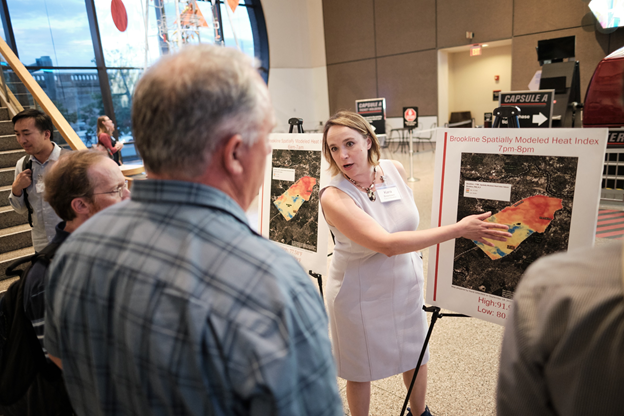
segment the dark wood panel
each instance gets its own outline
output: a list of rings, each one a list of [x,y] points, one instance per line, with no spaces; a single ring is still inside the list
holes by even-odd
[[[373,98],[377,98],[376,71],[375,59],[361,61],[339,64],[328,65],[327,69],[329,96],[329,104],[330,114],[334,114],[339,111],[344,110],[348,110],[355,111],[355,100],[360,99]]]
[[[608,52],[609,36],[584,27],[524,36],[514,37],[512,48],[512,90],[526,90],[529,83],[536,71],[540,69],[535,48],[538,40],[576,35],[576,58],[580,63],[581,86],[582,100],[584,100],[586,89],[596,67],[601,60]]]
[[[512,10],[513,0],[437,0],[437,36],[438,48],[444,48],[479,43],[496,40],[508,39],[512,37]],[[466,32],[474,32],[473,40],[466,39]]]
[[[382,56],[436,48],[435,0],[375,0],[375,25],[377,56]]]
[[[529,34],[576,27],[593,24],[595,20],[592,16],[586,0],[523,0],[514,2],[514,36]]]
[[[386,99],[387,117],[401,117],[403,106],[415,105],[419,107],[419,114],[425,116],[436,116],[438,111],[437,78],[437,51],[433,50],[381,58],[377,59],[377,80],[379,88],[379,96]]]
[[[323,0],[323,13],[327,64],[345,62],[375,57],[374,18],[374,11],[373,0]]]
[[[609,49],[609,53],[611,53],[623,47],[624,47],[624,29],[619,29],[612,33],[610,34]]]

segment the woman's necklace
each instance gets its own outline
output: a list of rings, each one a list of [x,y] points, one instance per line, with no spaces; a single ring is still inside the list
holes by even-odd
[[[368,188],[363,187],[356,182],[347,175],[345,174],[344,176],[357,187],[366,192],[369,199],[373,202],[376,200],[375,188],[376,170],[376,165],[373,170],[373,180],[371,184]],[[382,182],[385,182],[385,179],[383,175],[381,177]]]

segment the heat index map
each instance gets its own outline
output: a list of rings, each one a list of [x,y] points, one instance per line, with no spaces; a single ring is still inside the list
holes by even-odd
[[[274,149],[272,153],[272,167],[290,171],[295,174],[289,180],[272,178],[270,194],[271,198],[269,224],[269,238],[274,241],[300,249],[317,252],[318,242],[319,188],[321,169],[321,151],[315,151],[281,149]]]
[[[544,255],[567,250],[571,224],[571,216],[575,192],[578,157],[463,153],[461,159],[457,213],[457,222],[466,216],[490,211],[493,215],[487,220],[508,225],[513,236],[503,243],[490,240],[496,246],[492,248],[461,237],[455,240],[452,283],[455,288],[511,298],[522,275],[529,265]],[[496,200],[464,196],[465,181],[495,184],[508,184],[511,188],[508,200]]]
[[[496,223],[508,225],[512,237],[503,242],[497,241],[491,241],[495,247],[488,246],[480,242],[474,241],[475,244],[488,256],[493,260],[499,259],[513,252],[518,246],[535,232],[544,233],[554,218],[555,213],[563,208],[561,198],[555,198],[542,195],[536,195],[519,201],[511,206],[504,209],[488,218],[486,221]]]

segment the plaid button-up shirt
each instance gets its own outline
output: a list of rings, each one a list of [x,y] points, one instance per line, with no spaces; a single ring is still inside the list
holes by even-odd
[[[249,227],[243,211],[232,199],[214,188],[186,182],[148,180],[135,182],[130,199],[102,211],[72,234],[58,252],[50,268],[46,290],[45,345],[51,355],[62,358],[66,386],[77,415],[334,415],[343,414],[327,330],[327,318],[321,299],[309,278],[294,259],[277,246],[253,232]]]

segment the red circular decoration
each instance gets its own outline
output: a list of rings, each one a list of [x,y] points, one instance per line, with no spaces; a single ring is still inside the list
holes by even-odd
[[[405,121],[412,122],[416,120],[416,113],[414,109],[412,108],[407,108],[404,114]]]
[[[115,26],[117,27],[119,31],[124,32],[127,28],[128,23],[128,19],[126,9],[122,1],[123,0],[112,0],[111,4],[111,8],[112,16]]]

